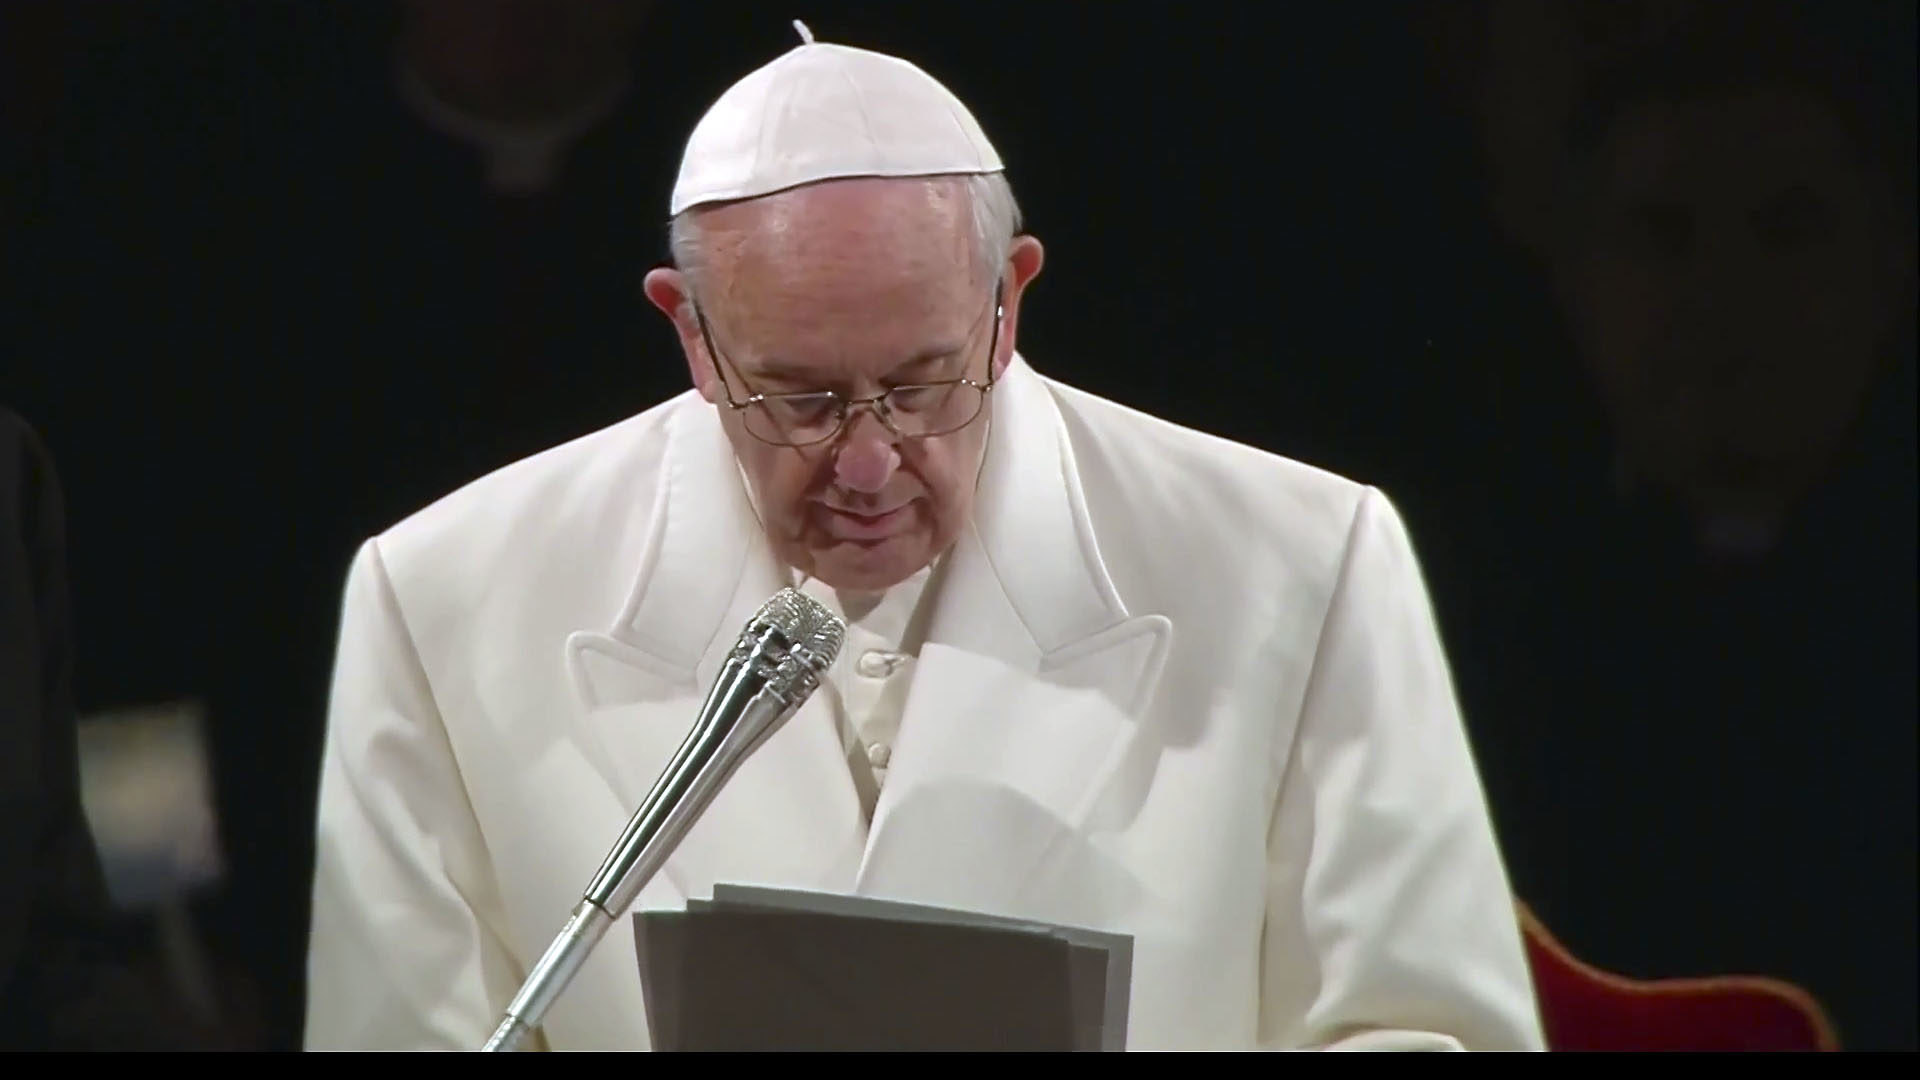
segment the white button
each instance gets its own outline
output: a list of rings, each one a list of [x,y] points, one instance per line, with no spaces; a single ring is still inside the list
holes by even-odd
[[[885,743],[873,743],[868,746],[867,755],[870,765],[875,768],[886,768],[890,760],[890,746]]]
[[[861,677],[882,678],[892,674],[898,660],[896,655],[876,650],[869,650],[861,655],[856,664],[856,671]]]

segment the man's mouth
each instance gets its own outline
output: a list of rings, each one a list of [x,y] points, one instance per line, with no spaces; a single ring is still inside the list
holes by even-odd
[[[875,514],[824,506],[826,531],[836,539],[849,540],[872,540],[885,538],[899,531],[906,523],[911,514],[912,502]]]

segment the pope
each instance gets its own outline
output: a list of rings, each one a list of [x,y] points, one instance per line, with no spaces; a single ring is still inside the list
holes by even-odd
[[[1543,1043],[1513,901],[1412,544],[1390,500],[1366,484],[1173,424],[1059,382],[1017,349],[1024,296],[1044,264],[1042,243],[1024,231],[1005,167],[968,107],[922,69],[897,57],[809,39],[728,88],[688,138],[669,210],[672,260],[644,282],[685,354],[691,389],[638,415],[480,478],[364,542],[346,579],[319,806],[306,1041],[311,1048],[478,1048],[688,728],[741,625],[779,588],[798,587],[847,619],[848,640],[817,694],[735,774],[635,903],[670,910],[729,881],[890,898],[1120,932],[1134,938],[1129,1049],[1540,1049]],[[628,919],[620,918],[544,1021],[547,1049],[647,1049],[650,1037]]]

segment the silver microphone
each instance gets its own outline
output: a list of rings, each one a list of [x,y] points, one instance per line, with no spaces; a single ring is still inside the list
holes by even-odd
[[[784,724],[815,690],[843,644],[846,624],[817,601],[789,587],[769,599],[749,622],[726,659],[688,735],[643,800],[558,935],[529,974],[482,1051],[511,1051],[521,1048],[619,914],[626,911],[739,766]]]

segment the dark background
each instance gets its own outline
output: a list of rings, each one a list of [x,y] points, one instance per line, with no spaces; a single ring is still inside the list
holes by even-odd
[[[823,39],[905,54],[954,88],[997,143],[1048,263],[1022,320],[1022,352],[1041,370],[1105,395],[1379,485],[1402,507],[1421,548],[1518,891],[1578,956],[1635,976],[1761,973],[1801,983],[1830,1008],[1848,1046],[1915,1046],[1914,356],[1910,309],[1892,314],[1848,440],[1767,556],[1733,561],[1703,553],[1667,502],[1610,484],[1614,445],[1537,236],[1525,228],[1529,164],[1558,159],[1575,111],[1523,77],[1533,68],[1571,77],[1575,96],[1694,17],[1695,37],[1739,55],[1764,6],[1783,21],[1758,37],[1815,51],[1846,78],[1845,111],[1898,208],[1912,209],[1913,3],[1556,5],[1585,68],[1501,21],[1502,3],[1195,4],[721,4],[660,0],[637,26],[622,106],[572,147],[553,186],[531,195],[490,191],[472,149],[423,125],[394,94],[392,43],[402,16],[386,3],[35,2],[0,8],[7,170],[0,196],[0,400],[35,424],[58,461],[66,493],[82,711],[194,697],[208,707],[227,877],[194,901],[195,924],[222,973],[225,1045],[298,1046],[312,804],[339,590],[356,543],[477,474],[637,412],[686,386],[675,338],[637,292],[641,274],[664,258],[666,200],[686,133],[721,89],[794,43],[794,16]],[[1913,220],[1895,212],[1875,226],[1911,254]],[[1547,118],[1538,129],[1490,121],[1531,102]]]

